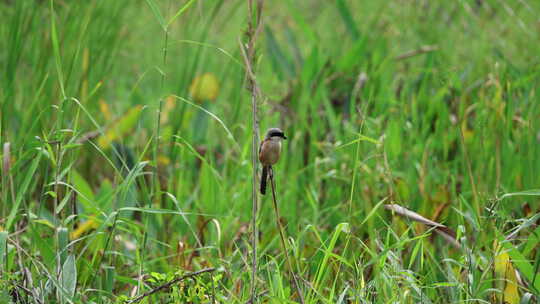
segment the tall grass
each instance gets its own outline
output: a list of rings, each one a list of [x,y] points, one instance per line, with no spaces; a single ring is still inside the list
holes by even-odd
[[[276,170],[281,220],[306,303],[419,303],[487,302],[534,303],[540,293],[538,212],[539,130],[537,97],[540,80],[538,17],[540,4],[534,1],[370,1],[300,1],[266,2],[254,65],[262,96],[257,102],[261,129],[279,125],[289,137]],[[144,302],[247,302],[252,294],[250,222],[252,155],[251,96],[245,89],[245,62],[237,43],[248,23],[246,1],[40,1],[0,1],[0,67],[0,140],[2,144],[0,228],[0,303],[113,303],[133,299],[186,273],[216,267],[212,275],[200,275],[140,299]],[[256,283],[260,302],[293,303],[296,291],[287,270],[272,206],[266,201],[260,204]],[[415,217],[388,211],[385,204],[397,204],[456,233],[457,248]]]

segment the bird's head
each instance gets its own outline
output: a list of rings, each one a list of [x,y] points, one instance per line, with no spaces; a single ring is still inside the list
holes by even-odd
[[[287,138],[282,130],[278,128],[271,128],[267,130],[266,135],[266,139],[287,139]]]

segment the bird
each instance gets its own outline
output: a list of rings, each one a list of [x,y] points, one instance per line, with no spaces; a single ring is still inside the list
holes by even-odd
[[[267,130],[266,135],[264,139],[261,143],[259,149],[259,160],[263,166],[260,184],[260,193],[265,196],[266,190],[266,184],[269,172],[272,170],[272,165],[276,164],[280,157],[281,151],[281,141],[287,138],[282,130],[278,128],[271,128]]]

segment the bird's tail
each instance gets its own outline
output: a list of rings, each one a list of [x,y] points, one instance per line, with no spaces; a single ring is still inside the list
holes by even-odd
[[[266,191],[266,186],[268,174],[268,166],[263,166],[261,178],[260,185],[260,191],[262,195],[265,195]]]

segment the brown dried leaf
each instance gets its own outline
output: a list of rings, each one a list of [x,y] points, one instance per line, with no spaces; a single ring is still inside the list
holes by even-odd
[[[426,225],[437,227],[445,227],[445,226],[436,222],[430,220],[420,215],[401,206],[396,204],[385,204],[385,209],[392,211],[402,216],[404,216],[415,221],[422,223]]]
[[[419,214],[399,205],[395,204],[385,204],[385,209],[392,211],[399,215],[428,226],[434,227],[436,232],[444,238],[449,241],[456,247],[460,248],[460,244],[456,239],[456,233],[451,229],[446,226],[428,219]]]

